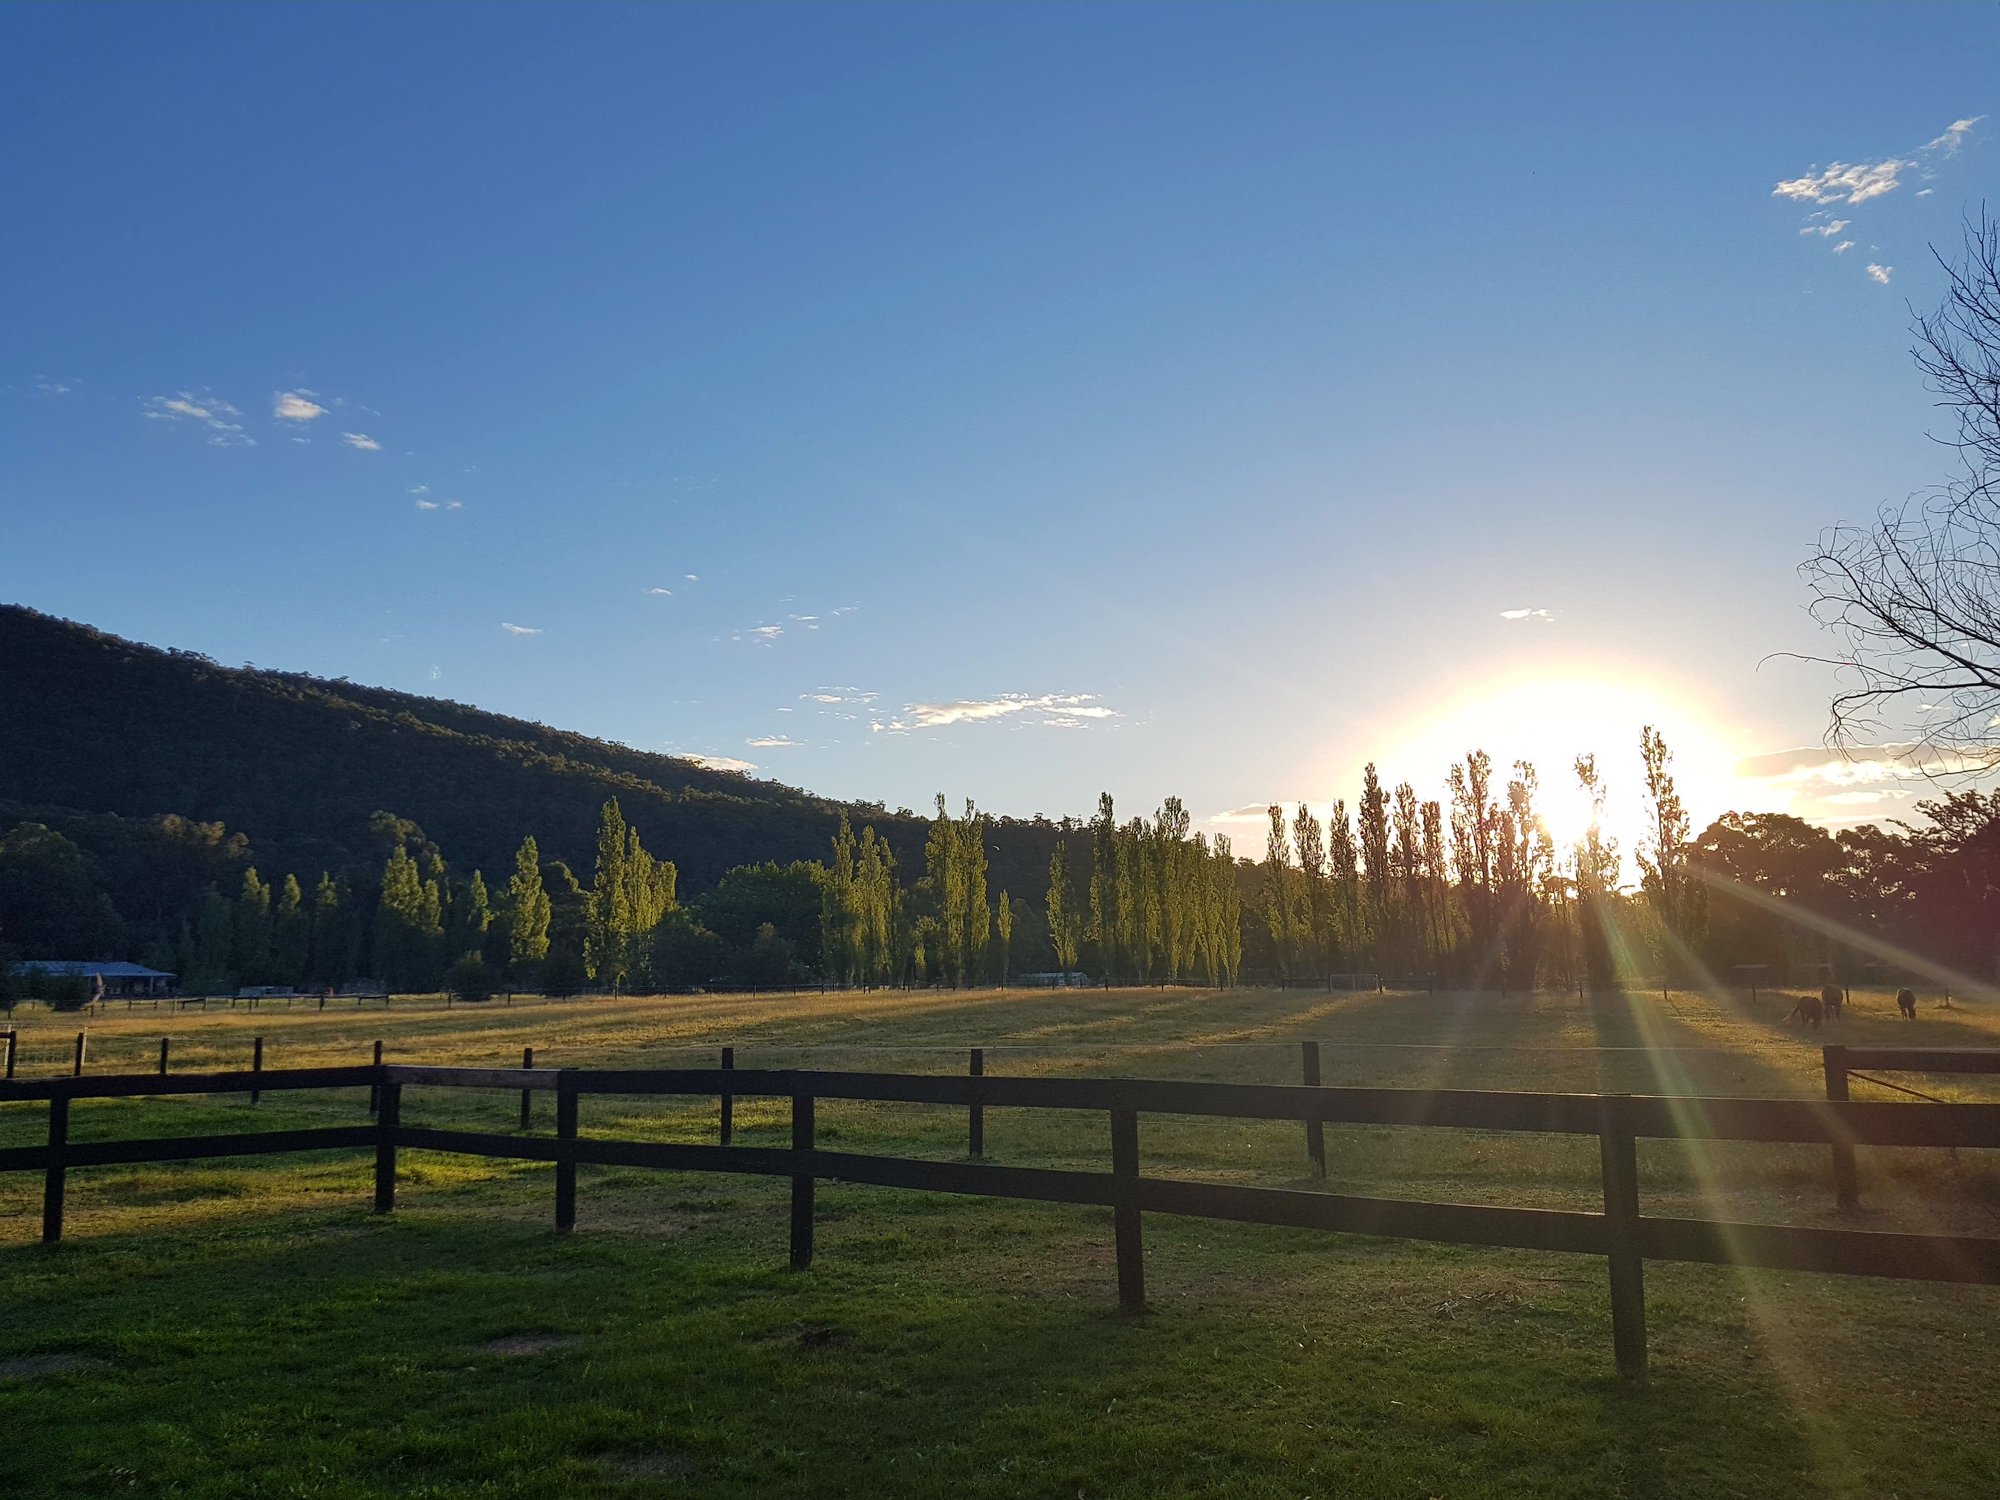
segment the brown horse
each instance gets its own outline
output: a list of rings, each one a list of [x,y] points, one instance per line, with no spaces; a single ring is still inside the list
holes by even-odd
[[[1844,989],[1831,984],[1823,986],[1820,996],[1820,1001],[1827,1019],[1836,1020],[1840,1018],[1846,997]]]
[[[1815,1030],[1819,1029],[1822,1023],[1824,1008],[1822,999],[1806,996],[1797,998],[1794,1008],[1783,1018],[1786,1023],[1796,1019]]]
[[[1896,998],[1896,1005],[1906,1019],[1916,1019],[1917,1004],[1916,997],[1913,991],[1907,987],[1898,991]]]

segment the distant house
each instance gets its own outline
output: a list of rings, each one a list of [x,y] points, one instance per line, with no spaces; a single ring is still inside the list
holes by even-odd
[[[1080,971],[1055,971],[1023,974],[1017,977],[1016,983],[1025,987],[1074,988],[1089,987],[1094,983],[1087,974]]]
[[[122,961],[72,961],[32,960],[15,965],[15,972],[23,974],[38,973],[81,977],[87,980],[101,979],[104,995],[123,997],[159,995],[172,989],[177,975]]]

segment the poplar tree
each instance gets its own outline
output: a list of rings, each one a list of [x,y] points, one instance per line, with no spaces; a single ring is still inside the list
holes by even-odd
[[[1092,870],[1089,894],[1089,925],[1087,935],[1097,944],[1099,963],[1107,979],[1123,979],[1125,972],[1125,956],[1120,944],[1126,921],[1119,900],[1118,831],[1111,794],[1101,792],[1097,814],[1091,821],[1092,845]]]
[[[1450,770],[1452,858],[1458,880],[1459,895],[1466,910],[1471,940],[1471,982],[1482,988],[1497,971],[1501,960],[1495,891],[1498,820],[1491,794],[1491,758],[1486,752],[1475,750]]]
[[[466,886],[453,892],[447,958],[454,962],[469,955],[482,953],[492,917],[489,894],[480,871],[475,870]]]
[[[310,944],[310,913],[305,909],[303,893],[295,876],[288,873],[279,891],[272,915],[271,968],[278,982],[296,986],[305,978]]]
[[[1297,919],[1301,960],[1312,969],[1312,977],[1324,985],[1332,968],[1332,931],[1328,879],[1328,864],[1323,829],[1307,804],[1299,803],[1293,821],[1293,840],[1298,860]]]
[[[1590,801],[1591,814],[1583,837],[1574,848],[1573,857],[1578,908],[1577,917],[1585,980],[1593,989],[1607,986],[1614,977],[1614,922],[1613,897],[1619,878],[1619,860],[1616,841],[1605,837],[1602,825],[1606,791],[1592,755],[1581,755],[1573,762],[1578,782]]]
[[[1003,889],[999,894],[995,915],[994,927],[998,942],[998,979],[1003,988],[1008,983],[1011,972],[1011,946],[1015,925],[1015,908],[1007,891]]]
[[[524,839],[517,852],[515,869],[506,891],[507,964],[517,977],[524,977],[545,959],[548,951],[551,914],[551,903],[543,884],[536,840],[531,834]]]
[[[1065,841],[1058,839],[1051,857],[1045,907],[1048,928],[1058,970],[1067,973],[1075,970],[1078,958],[1079,925],[1068,869]]]
[[[1295,977],[1298,937],[1292,875],[1284,810],[1281,805],[1271,803],[1266,810],[1269,822],[1264,876],[1264,913],[1282,980],[1289,981]]]
[[[329,872],[323,872],[316,886],[310,915],[307,972],[311,981],[326,985],[342,984],[352,977],[352,933],[340,885]]]
[[[841,983],[859,980],[863,896],[857,885],[856,842],[848,819],[843,813],[833,843],[833,860],[821,882],[821,949],[823,972]]]
[[[1340,961],[1335,966],[1352,970],[1369,942],[1368,931],[1362,900],[1359,870],[1359,852],[1345,802],[1337,798],[1331,805],[1327,821],[1328,868],[1332,914],[1330,942]]]
[[[1698,962],[1697,955],[1707,935],[1707,894],[1688,862],[1690,822],[1670,770],[1672,757],[1661,734],[1651,726],[1643,727],[1641,745],[1649,819],[1648,837],[1636,853],[1642,876],[1641,884],[1661,930],[1663,967],[1671,977],[1684,980]]]
[[[1357,812],[1358,839],[1365,889],[1365,907],[1370,952],[1375,969],[1384,968],[1391,931],[1392,877],[1389,855],[1388,794],[1382,789],[1374,763],[1364,766],[1363,789]]]
[[[271,889],[260,879],[256,869],[252,867],[245,871],[242,886],[234,908],[231,966],[240,983],[260,983],[267,975],[271,958]]]
[[[626,945],[635,925],[631,905],[631,890],[625,875],[628,852],[627,827],[616,798],[606,800],[601,809],[594,874],[587,904],[584,955],[588,977],[614,987],[622,982],[625,971]]]
[[[435,881],[425,882],[403,843],[396,843],[385,865],[374,923],[373,960],[381,978],[393,988],[407,991],[418,988],[427,979],[432,959],[430,944],[439,931]]]

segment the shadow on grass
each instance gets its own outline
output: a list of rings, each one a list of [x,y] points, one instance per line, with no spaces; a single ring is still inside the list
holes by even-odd
[[[554,1234],[441,1216],[298,1215],[166,1236],[110,1235],[61,1250],[0,1252],[15,1299],[0,1358],[69,1353],[95,1360],[9,1390],[15,1415],[0,1469],[24,1493],[599,1494],[657,1480],[715,1496],[927,1495],[1674,1495],[1700,1492],[1831,1493],[1786,1398],[1722,1363],[1676,1368],[1639,1387],[1611,1377],[1600,1286],[1557,1292],[1538,1305],[1496,1304],[1443,1320],[1424,1310],[1491,1258],[1393,1245],[1326,1263],[1304,1304],[1274,1308],[1212,1277],[1196,1301],[1135,1318],[1115,1314],[1101,1248],[1062,1231],[1044,1211],[985,1205],[899,1228],[896,1202],[858,1197],[849,1207],[871,1222],[836,1232],[813,1274],[786,1275],[763,1220],[667,1244],[636,1234]],[[1278,1268],[1296,1235],[1231,1232],[1217,1252],[1249,1280]],[[896,1232],[892,1242],[858,1253],[877,1227]]]

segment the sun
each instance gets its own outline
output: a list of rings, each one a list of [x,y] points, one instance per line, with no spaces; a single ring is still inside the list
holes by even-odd
[[[1673,756],[1670,768],[1696,834],[1731,804],[1736,757],[1710,715],[1676,691],[1654,680],[1597,671],[1526,675],[1482,686],[1451,700],[1417,723],[1381,765],[1385,780],[1410,779],[1424,795],[1441,794],[1447,768],[1478,748],[1492,755],[1496,795],[1501,795],[1517,761],[1528,761],[1538,774],[1536,805],[1552,838],[1562,847],[1576,842],[1588,827],[1591,807],[1573,769],[1578,755],[1593,754],[1606,794],[1604,826],[1626,860],[1626,879],[1637,876],[1630,859],[1646,828],[1640,743],[1643,726],[1651,725],[1662,734]]]

